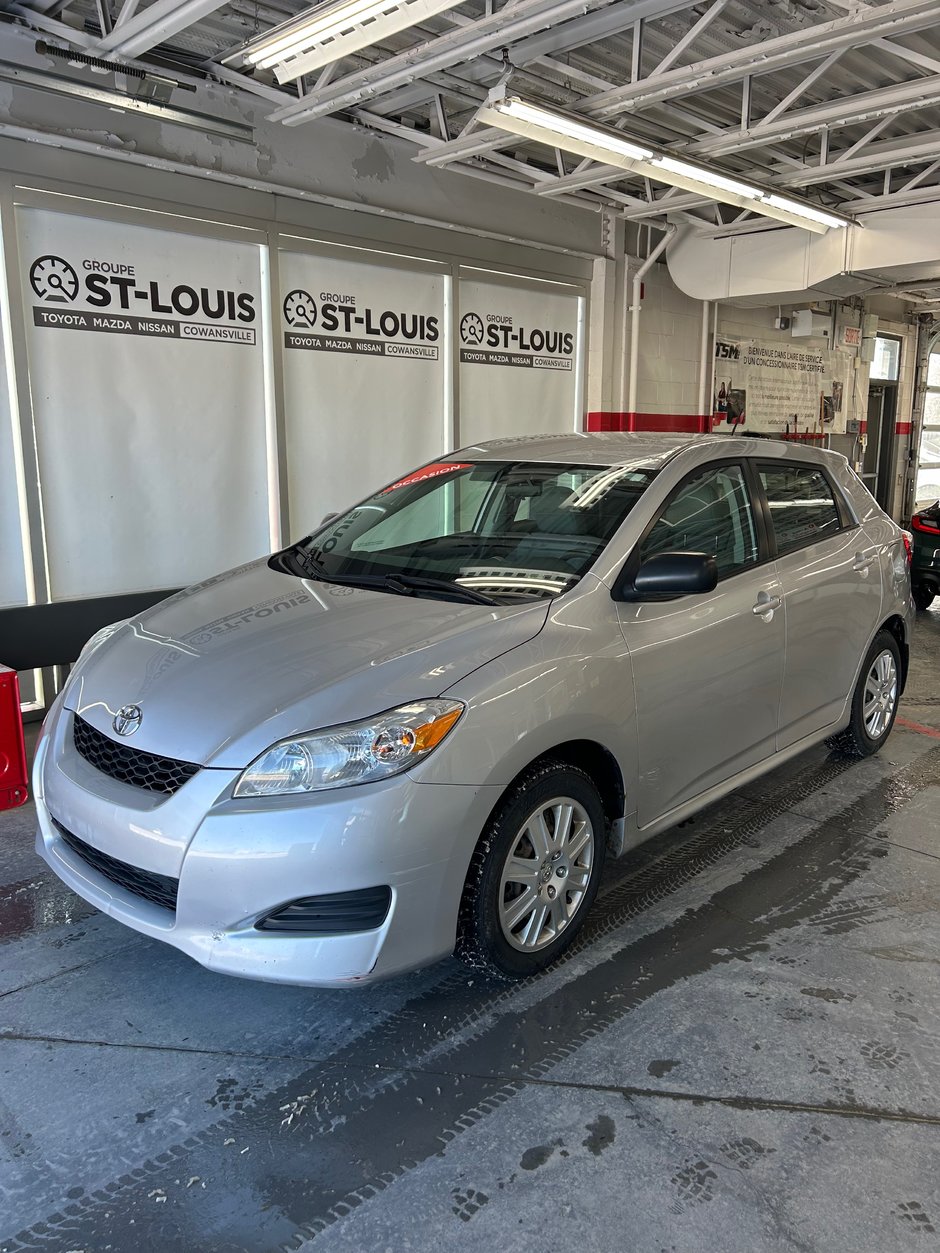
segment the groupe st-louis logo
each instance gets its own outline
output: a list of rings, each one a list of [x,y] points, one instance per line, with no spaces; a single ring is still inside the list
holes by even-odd
[[[29,271],[29,283],[36,296],[45,302],[67,304],[75,300],[79,291],[79,277],[72,265],[63,258],[50,254],[38,257],[32,264]]]
[[[283,307],[285,320],[289,326],[312,329],[316,326],[318,311],[316,301],[310,293],[302,289],[294,289],[287,294],[283,303]]]
[[[461,340],[464,344],[476,347],[482,345],[484,340],[484,325],[482,320],[476,313],[470,312],[463,316],[459,325],[459,332]]]

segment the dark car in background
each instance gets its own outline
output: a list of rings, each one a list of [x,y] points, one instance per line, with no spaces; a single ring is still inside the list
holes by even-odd
[[[914,514],[911,520],[911,528],[913,536],[913,550],[911,571],[912,595],[917,610],[926,610],[940,591],[940,499]]]

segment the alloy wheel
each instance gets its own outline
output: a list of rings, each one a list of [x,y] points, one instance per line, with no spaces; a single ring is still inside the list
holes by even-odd
[[[595,835],[593,825],[585,809],[571,797],[556,797],[540,805],[528,818],[519,831],[502,871],[499,895],[499,923],[504,936],[514,948],[527,953],[538,952],[554,942],[575,916],[584,901],[595,857]]]
[[[866,732],[873,741],[879,739],[884,735],[891,723],[898,697],[898,673],[895,658],[889,650],[884,649],[873,661],[866,680],[863,701],[863,720]]]

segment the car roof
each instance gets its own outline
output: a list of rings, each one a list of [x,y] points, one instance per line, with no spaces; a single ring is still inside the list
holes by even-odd
[[[658,468],[682,449],[708,445],[716,456],[738,455],[783,457],[817,461],[825,459],[825,451],[804,443],[794,444],[776,440],[719,435],[700,435],[647,432],[573,432],[559,435],[548,434],[495,439],[464,447],[453,455],[470,461],[513,460],[540,462],[551,462],[608,466],[626,464],[639,468]]]

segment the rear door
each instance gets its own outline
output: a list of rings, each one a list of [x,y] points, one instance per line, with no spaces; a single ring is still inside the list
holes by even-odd
[[[739,462],[721,462],[698,469],[684,479],[661,508],[629,558],[624,572],[628,585],[642,561],[666,551],[700,551],[715,555],[719,570],[719,586],[710,594],[674,597],[667,600],[618,602],[621,625],[630,654],[635,688],[639,770],[637,804],[639,825],[644,826],[774,752],[783,669],[785,632],[780,588],[743,467]]]
[[[863,527],[858,525],[824,466],[767,459],[755,463],[756,477],[765,496],[769,527],[777,549],[777,571],[785,593],[786,661],[781,704],[778,748],[782,748],[835,722],[854,683],[860,661],[880,619],[882,600],[879,546],[871,543]]]

